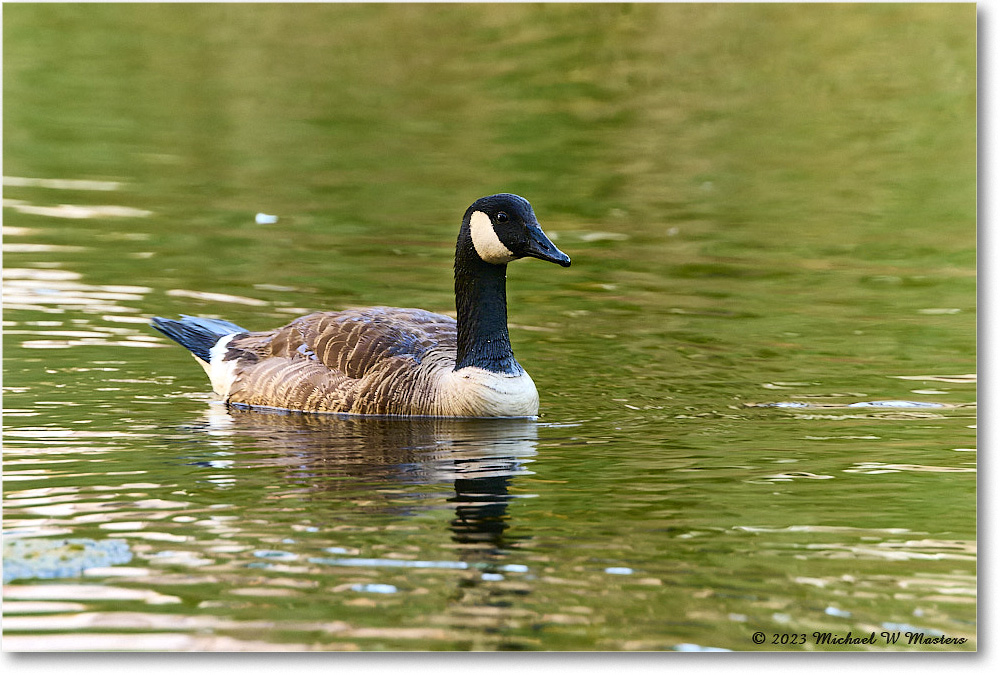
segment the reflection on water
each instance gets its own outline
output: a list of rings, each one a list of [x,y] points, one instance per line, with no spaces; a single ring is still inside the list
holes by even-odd
[[[129,562],[132,556],[126,543],[121,540],[104,540],[99,542],[87,539],[52,540],[32,538],[15,539],[8,532],[5,537],[3,549],[3,584],[18,579],[46,579],[78,576],[87,568],[100,568]]]
[[[218,440],[229,436],[252,439],[254,452],[243,446],[241,457],[253,457],[254,466],[281,466],[286,472],[290,483],[301,483],[307,492],[333,492],[360,489],[375,482],[426,485],[449,484],[455,493],[446,501],[455,508],[455,517],[450,523],[454,541],[477,546],[481,552],[496,553],[507,547],[509,485],[513,477],[532,473],[526,468],[536,454],[537,422],[530,420],[468,420],[428,419],[401,420],[345,416],[269,413],[231,409],[225,412],[220,408],[209,415],[206,431]],[[391,509],[400,509],[395,493],[382,490],[381,494],[391,494]],[[369,509],[378,503],[377,492]],[[214,459],[207,466],[219,466]]]
[[[529,539],[508,514],[510,501],[531,496],[511,494],[511,483],[532,473],[527,467],[536,455],[538,423],[530,420],[403,420],[231,411],[213,403],[203,421],[185,426],[179,438],[205,437],[204,451],[176,453],[174,462],[202,473],[197,477],[221,492],[219,501],[200,505],[190,500],[152,498],[152,494],[186,495],[174,486],[132,482],[78,488],[38,488],[9,492],[6,512],[18,515],[7,534],[34,537],[56,534],[59,523],[88,523],[129,542],[140,564],[80,570],[86,577],[169,585],[221,583],[230,575],[257,577],[251,586],[223,590],[230,598],[304,598],[309,588],[347,595],[346,607],[375,607],[374,597],[428,593],[412,573],[449,576],[423,583],[450,585],[462,596],[450,612],[482,606],[481,583],[495,586],[486,595],[525,592],[517,578],[529,573],[529,566],[507,562],[506,555]],[[113,586],[18,586],[5,596],[11,602],[8,632],[140,628],[148,632],[130,646],[155,650],[166,638],[163,630],[213,630],[238,633],[282,626],[282,621],[252,622],[100,610],[103,601],[180,602],[176,597],[143,594],[122,596]],[[351,503],[369,518],[389,522],[429,516],[432,530],[447,529],[451,543],[441,543],[437,560],[417,559],[404,543],[407,533],[423,530],[422,526],[390,525],[402,541],[389,547],[352,542],[381,528],[357,525],[337,514]],[[310,631],[362,640],[462,640],[461,631],[439,628],[363,628],[340,621],[287,624],[281,630]],[[239,489],[247,476],[263,473],[283,488],[262,493],[277,506],[263,506],[257,518],[233,516],[225,492]],[[224,598],[199,602],[202,610],[235,610],[245,603]],[[42,434],[22,433],[22,439],[76,440],[81,437],[69,430]],[[68,637],[47,647],[71,649],[83,644]],[[120,648],[119,638],[105,635],[95,643]],[[13,637],[15,648],[32,649],[33,639]],[[59,614],[75,607],[65,601],[88,601],[72,614]],[[257,641],[238,648],[280,648]],[[350,648],[325,642],[323,649]],[[59,600],[47,607],[39,601]]]

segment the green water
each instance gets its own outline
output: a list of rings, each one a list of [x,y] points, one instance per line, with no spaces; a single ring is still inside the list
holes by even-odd
[[[976,646],[976,20],[975,5],[862,5],[8,5],[4,7],[4,541],[51,539],[78,577],[13,579],[4,589],[4,649],[303,650],[973,650]],[[566,270],[531,260],[510,265],[508,290],[513,348],[541,392],[538,422],[393,422],[229,413],[212,399],[206,379],[191,357],[145,326],[150,315],[217,315],[255,330],[274,327],[310,310],[382,304],[453,312],[451,258],[461,213],[475,198],[498,191],[522,193],[574,266]],[[81,551],[127,543],[131,561],[91,568]],[[877,637],[872,645],[821,644],[817,633]],[[956,639],[962,643],[909,644],[906,632]],[[278,224],[255,224],[255,213],[277,214]]]

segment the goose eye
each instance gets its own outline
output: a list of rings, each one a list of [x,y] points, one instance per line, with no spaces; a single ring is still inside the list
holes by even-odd
[[[502,211],[497,213],[496,217],[496,221],[499,223],[504,223],[508,221],[508,215],[504,212]]]

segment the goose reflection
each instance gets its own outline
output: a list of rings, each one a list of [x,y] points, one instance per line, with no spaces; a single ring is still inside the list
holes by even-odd
[[[517,476],[533,473],[527,469],[537,451],[537,421],[522,419],[385,418],[269,412],[212,406],[206,431],[234,443],[251,438],[252,449],[240,447],[240,455],[252,465],[283,466],[292,481],[310,491],[329,492],[367,490],[382,508],[399,508],[399,494],[385,495],[385,489],[410,485],[453,486],[454,494],[445,500],[456,513],[450,524],[453,542],[494,555],[521,539],[508,534],[511,481]]]

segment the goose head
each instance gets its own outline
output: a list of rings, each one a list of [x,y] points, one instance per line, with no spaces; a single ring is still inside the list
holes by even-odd
[[[473,254],[484,262],[495,265],[502,265],[520,258],[531,257],[555,263],[567,268],[571,263],[570,258],[556,247],[541,229],[530,203],[518,195],[503,193],[480,198],[469,207],[465,214],[459,244],[461,248],[467,232],[466,249],[471,245],[471,251],[466,254]]]

